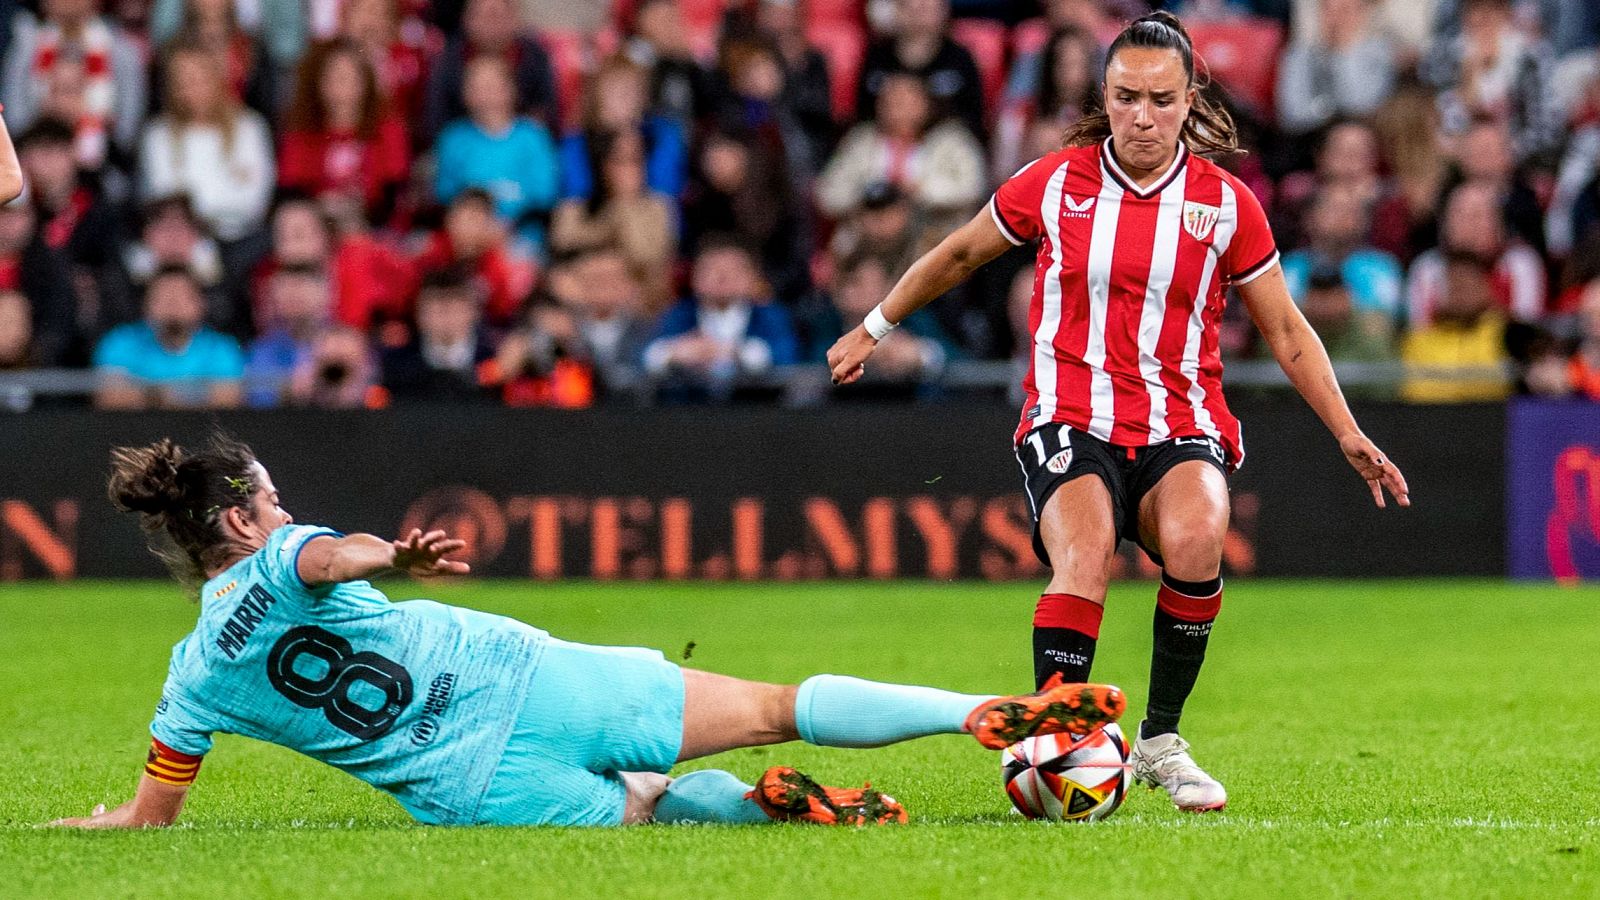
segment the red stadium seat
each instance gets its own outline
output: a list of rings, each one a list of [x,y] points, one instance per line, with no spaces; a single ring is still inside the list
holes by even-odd
[[[1270,20],[1254,18],[1240,18],[1210,22],[1198,21],[1188,27],[1197,54],[1214,79],[1254,112],[1270,120],[1274,117],[1274,93],[1278,60],[1285,37],[1281,26]]]
[[[556,83],[559,114],[559,121],[562,127],[575,127],[581,112],[580,108],[586,77],[593,68],[593,54],[589,36],[579,31],[548,29],[539,35],[549,55]]]
[[[1013,59],[1040,51],[1050,38],[1051,30],[1049,22],[1043,18],[1035,18],[1020,23],[1013,28],[1011,36],[1011,47]]]
[[[719,26],[727,4],[726,0],[678,0],[679,11],[686,26],[691,33],[701,32],[709,28],[714,30]]]
[[[861,26],[850,22],[827,21],[807,24],[807,39],[827,59],[834,117],[841,122],[849,122],[854,118],[857,83],[864,60],[866,44],[865,34]]]
[[[951,36],[972,55],[979,71],[986,108],[993,117],[1004,84],[1006,55],[1008,36],[1005,26],[992,20],[978,19],[955,19],[951,24]]]
[[[864,18],[864,0],[801,0],[807,27],[813,27],[828,23],[834,23],[861,26]]]

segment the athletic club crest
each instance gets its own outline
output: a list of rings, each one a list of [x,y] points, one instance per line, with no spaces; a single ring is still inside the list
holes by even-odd
[[[1220,207],[1189,201],[1185,201],[1183,209],[1183,226],[1186,231],[1197,240],[1205,240],[1210,234],[1220,215]]]

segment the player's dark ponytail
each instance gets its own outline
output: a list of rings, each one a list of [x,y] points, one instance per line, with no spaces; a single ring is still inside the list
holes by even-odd
[[[1196,97],[1179,137],[1193,153],[1204,155],[1233,153],[1239,150],[1237,131],[1228,111],[1206,95],[1205,89],[1210,83],[1209,74],[1197,72],[1192,42],[1179,19],[1169,12],[1157,11],[1142,17],[1129,24],[1109,46],[1102,72],[1102,87],[1106,71],[1118,52],[1123,48],[1170,49],[1180,54],[1190,86],[1197,89]],[[1080,146],[1098,143],[1111,135],[1109,118],[1103,107],[1103,88],[1092,96],[1092,109],[1068,129],[1063,138],[1065,146]]]
[[[205,581],[205,572],[227,555],[228,543],[219,518],[223,510],[233,507],[248,507],[256,488],[254,473],[255,456],[248,446],[219,432],[198,452],[190,453],[166,437],[147,446],[113,448],[107,490],[111,502],[121,511],[139,513],[140,523],[151,539],[151,549],[185,587],[195,590]]]

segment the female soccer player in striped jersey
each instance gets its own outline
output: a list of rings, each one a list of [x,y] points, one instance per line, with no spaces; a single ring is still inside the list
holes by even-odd
[[[1221,601],[1220,553],[1230,518],[1226,477],[1245,457],[1240,427],[1223,400],[1218,332],[1227,287],[1235,288],[1291,382],[1321,418],[1382,508],[1385,490],[1409,506],[1407,487],[1399,469],[1362,433],[1344,401],[1323,346],[1289,296],[1263,209],[1245,184],[1204,156],[1238,150],[1232,119],[1198,92],[1192,45],[1178,18],[1160,11],[1133,22],[1111,43],[1103,72],[1102,111],[1085,117],[1066,133],[1063,148],[1029,164],[1000,186],[985,210],[914,264],[879,307],[828,352],[835,384],[858,380],[878,341],[899,322],[1014,245],[1039,241],[1029,325],[1033,336],[1024,410],[1013,440],[1034,519],[1034,547],[1053,574],[1033,617],[1036,681],[1087,679],[1092,663],[1113,555],[1120,539],[1135,540],[1163,569],[1156,608],[1148,710],[1133,751],[1135,777],[1165,789],[1178,808],[1197,811],[1223,808],[1225,788],[1197,766],[1177,732],[1181,711],[1195,683]]]
[[[108,494],[120,509],[135,511],[178,578],[198,590],[199,614],[194,631],[175,646],[152,726],[152,744],[135,797],[119,807],[55,823],[83,827],[151,827],[175,822],[216,731],[278,743],[347,772],[390,794],[423,823],[609,825],[652,821],[676,822],[873,824],[905,821],[905,812],[893,798],[874,790],[826,788],[788,767],[770,768],[753,787],[722,771],[698,771],[674,780],[664,776],[675,763],[731,749],[801,739],[825,746],[874,747],[935,733],[970,733],[984,746],[997,750],[1030,733],[1090,732],[1121,715],[1125,701],[1115,687],[1069,684],[1021,697],[976,696],[820,674],[796,686],[761,684],[677,667],[652,650],[574,645],[512,619],[422,600],[393,603],[364,579],[392,569],[420,576],[466,574],[467,564],[448,558],[464,544],[437,531],[392,541],[292,522],[268,473],[245,445],[220,436],[200,452],[188,453],[170,441],[115,450]]]

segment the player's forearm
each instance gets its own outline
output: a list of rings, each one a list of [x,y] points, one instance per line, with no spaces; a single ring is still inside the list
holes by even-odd
[[[882,312],[889,321],[899,323],[964,280],[977,266],[960,261],[955,254],[942,244],[917,260],[903,275],[882,304]]]
[[[371,534],[357,533],[340,538],[321,569],[313,580],[319,583],[339,583],[370,578],[394,568],[396,559],[396,549],[393,543]]]
[[[1296,389],[1337,439],[1359,430],[1340,388],[1325,348],[1319,337],[1302,316],[1296,311],[1280,331],[1264,333],[1278,363]]]

